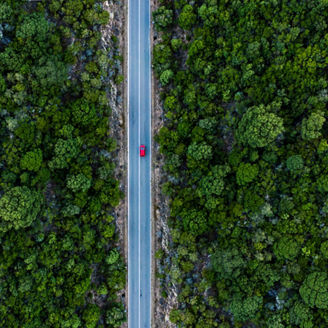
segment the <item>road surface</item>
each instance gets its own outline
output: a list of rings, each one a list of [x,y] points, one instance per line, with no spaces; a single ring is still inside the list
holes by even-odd
[[[151,100],[151,88],[150,25],[150,5],[149,0],[129,0],[128,19],[128,107],[129,114],[128,125],[128,250],[128,328],[151,328],[151,322]],[[146,146],[146,157],[139,158],[139,147],[142,144]]]

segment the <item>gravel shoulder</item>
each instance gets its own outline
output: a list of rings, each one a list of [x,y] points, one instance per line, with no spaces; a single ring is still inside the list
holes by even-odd
[[[109,22],[102,30],[102,39],[104,47],[113,47],[112,35],[116,37],[118,41],[118,51],[117,56],[121,56],[124,60],[120,61],[115,59],[115,67],[124,78],[123,83],[116,85],[112,82],[108,94],[109,102],[112,112],[109,122],[110,128],[110,136],[117,141],[117,148],[113,155],[113,159],[116,165],[116,170],[115,175],[119,182],[120,190],[125,194],[120,203],[115,209],[113,216],[115,217],[118,236],[118,246],[121,254],[124,258],[125,263],[127,263],[127,215],[128,211],[127,196],[127,134],[126,126],[127,118],[127,45],[127,24],[126,20],[127,14],[127,1],[121,0],[110,0],[104,2],[104,9],[109,12],[110,18]],[[124,304],[127,310],[128,298],[128,286],[126,281],[126,288],[118,293],[118,297]],[[127,322],[120,327],[127,328]]]
[[[170,311],[177,306],[177,291],[174,287],[169,290],[167,297],[162,297],[160,282],[156,276],[156,272],[160,271],[159,262],[155,257],[156,251],[164,249],[167,254],[169,251],[169,245],[171,240],[169,228],[167,224],[167,220],[169,216],[169,199],[163,195],[161,191],[161,187],[167,180],[163,167],[164,163],[164,158],[159,151],[159,145],[155,142],[154,138],[164,124],[164,114],[160,97],[161,87],[152,70],[152,160],[152,181],[153,189],[152,199],[153,211],[152,215],[153,219],[152,225],[153,245],[153,296],[153,328],[175,328],[174,324],[170,322],[169,317]],[[153,49],[154,45],[161,41],[159,34],[154,29],[151,24],[151,49]],[[151,11],[156,10],[160,5],[158,0],[151,0]]]

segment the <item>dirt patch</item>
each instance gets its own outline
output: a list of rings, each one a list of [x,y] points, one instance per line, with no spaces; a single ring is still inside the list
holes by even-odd
[[[124,193],[124,197],[114,211],[113,215],[116,221],[117,232],[119,237],[118,243],[118,247],[127,264],[127,215],[128,211],[127,196],[127,135],[126,131],[127,111],[127,106],[126,97],[127,87],[126,78],[124,78],[124,82],[117,86],[114,81],[110,82],[108,93],[109,104],[112,110],[111,116],[109,120],[110,132],[110,137],[116,140],[117,144],[117,150],[113,153],[112,157],[116,167],[115,175],[119,182],[120,186],[120,190]],[[102,43],[104,48],[110,51],[109,55],[114,62],[114,69],[121,75],[127,77],[126,52],[127,29],[126,18],[127,8],[126,1],[120,0],[110,0],[104,2],[103,7],[110,15],[110,22],[102,28]],[[126,282],[126,288],[118,293],[118,297],[124,304],[127,310],[128,298],[128,286]],[[113,42],[112,36],[116,37],[119,42],[115,45]],[[127,322],[120,327],[127,328]],[[123,62],[118,58],[121,56],[123,57]]]
[[[153,236],[153,253],[159,250],[164,250],[167,254],[169,251],[169,245],[171,241],[169,228],[167,222],[169,215],[169,199],[163,195],[161,191],[161,186],[168,180],[163,169],[164,162],[164,158],[159,151],[159,145],[154,140],[154,136],[157,135],[160,129],[164,124],[164,114],[160,97],[161,88],[152,71],[152,155],[152,180],[153,192],[152,196],[153,212],[153,222],[152,226]],[[153,299],[153,318],[152,327],[157,328],[172,328],[176,326],[170,322],[169,317],[170,311],[177,306],[177,288],[170,288],[165,299],[161,293],[161,287],[160,282],[155,275],[160,268],[160,264],[153,254],[153,284],[154,288]],[[151,49],[157,43],[161,41],[160,35],[151,26]],[[151,0],[151,10],[152,12],[160,6],[158,0]]]

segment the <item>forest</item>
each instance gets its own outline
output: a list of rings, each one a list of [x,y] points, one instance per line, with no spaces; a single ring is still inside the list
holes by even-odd
[[[160,0],[158,8],[153,14],[153,23],[159,36],[153,51],[153,68],[159,84],[165,122],[156,138],[165,159],[166,182],[161,186],[170,203],[170,215],[168,219],[171,235],[169,251],[157,250],[156,257],[160,265],[157,273],[164,299],[173,287],[178,288],[177,305],[170,313],[170,321],[177,327],[213,328],[244,327],[275,328],[292,327],[309,328],[328,327],[328,165],[328,124],[327,120],[328,82],[328,2],[324,0]]]
[[[0,8],[0,197],[0,326],[8,328],[69,328],[120,327],[125,320],[125,311],[122,301],[116,294],[125,286],[125,265],[118,246],[118,239],[113,210],[123,196],[118,181],[114,176],[116,143],[109,135],[109,121],[111,110],[108,104],[111,83],[120,83],[119,67],[122,59],[118,51],[117,40],[114,34],[110,45],[104,45],[101,40],[101,27],[109,21],[109,13],[103,9],[103,1],[91,0],[45,0],[36,2],[21,0],[1,0]]]

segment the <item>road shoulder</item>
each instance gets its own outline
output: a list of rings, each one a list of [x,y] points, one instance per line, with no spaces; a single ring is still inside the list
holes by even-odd
[[[160,270],[159,262],[155,257],[156,252],[163,249],[167,252],[169,252],[168,246],[171,238],[167,220],[169,216],[169,205],[168,198],[163,195],[161,191],[161,187],[167,180],[163,167],[164,163],[164,158],[159,151],[159,145],[153,140],[164,124],[164,113],[160,97],[161,87],[152,70],[151,74],[152,78],[152,157],[152,229],[153,238],[152,243],[153,260],[152,265],[152,284],[154,287],[152,297],[153,311],[152,316],[153,320],[152,325],[153,328],[175,328],[174,324],[170,322],[169,317],[171,309],[177,306],[177,294],[173,287],[166,298],[163,297],[159,279],[155,276]],[[152,51],[155,44],[161,41],[160,36],[155,30],[151,23],[151,39],[150,45]],[[158,0],[151,0],[151,12],[157,9],[160,5]]]
[[[104,3],[104,9],[109,12],[110,20],[108,24],[102,30],[104,44],[108,46],[112,42],[111,38],[113,34],[118,40],[118,56],[123,58],[118,67],[119,72],[124,78],[123,82],[119,85],[112,85],[112,90],[110,90],[110,105],[112,112],[109,123],[110,125],[110,137],[117,141],[117,148],[113,157],[116,169],[115,175],[119,182],[120,188],[124,195],[119,204],[115,209],[114,215],[118,234],[118,246],[126,264],[128,257],[127,218],[128,209],[127,194],[128,190],[127,185],[127,122],[128,118],[127,105],[127,76],[128,72],[127,67],[127,30],[128,26],[126,18],[127,16],[127,1],[113,1],[111,0]],[[125,289],[118,294],[119,299],[123,302],[126,310],[128,305],[128,285],[126,280]],[[123,328],[128,328],[127,322],[120,327]]]

